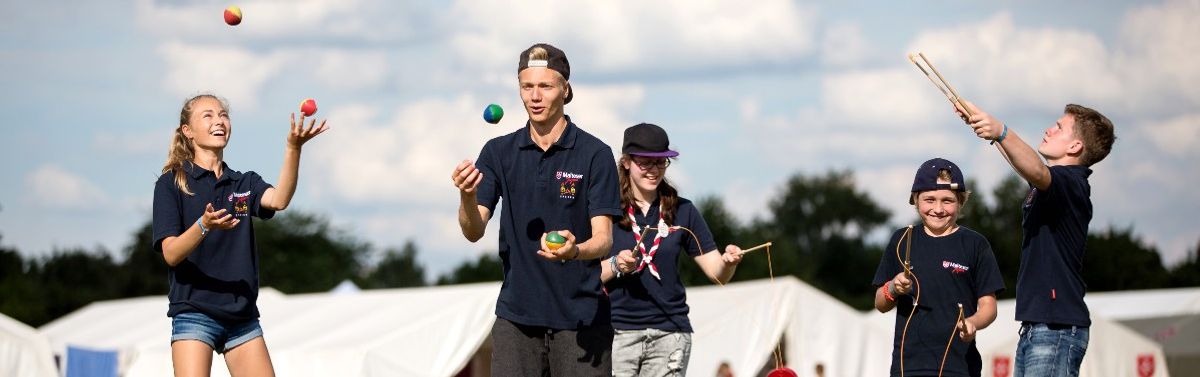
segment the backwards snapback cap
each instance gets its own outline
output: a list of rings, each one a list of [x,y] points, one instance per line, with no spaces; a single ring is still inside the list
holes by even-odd
[[[922,163],[915,174],[911,192],[914,193],[925,191],[946,189],[954,191],[963,192],[967,191],[967,189],[962,171],[952,162],[948,160],[940,158],[935,158]],[[950,183],[938,183],[938,177],[940,170],[948,170],[950,178]],[[910,204],[914,204],[913,198],[910,194],[909,200]]]
[[[545,67],[560,73],[564,79],[569,81],[570,75],[570,65],[563,51],[551,45],[543,43],[538,43],[528,48],[521,52],[519,59],[518,73],[527,68],[532,67]],[[547,52],[547,56],[545,60],[530,60],[530,52],[537,48],[543,49]],[[574,91],[568,82],[567,89],[568,92],[563,104],[572,102]]]

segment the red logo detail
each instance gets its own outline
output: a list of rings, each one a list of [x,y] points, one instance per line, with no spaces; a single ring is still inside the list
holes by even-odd
[[[1162,342],[1178,334],[1178,329],[1173,325],[1166,328],[1159,330],[1155,335],[1155,339]]]
[[[1140,377],[1149,377],[1153,375],[1155,370],[1155,363],[1153,354],[1139,354],[1137,357],[1137,372]]]
[[[248,202],[249,197],[237,197],[233,207],[236,213],[240,214],[244,214],[248,212],[249,205],[248,207],[249,200]]]
[[[1006,377],[1009,375],[1011,363],[1009,357],[1005,356],[995,356],[993,359],[993,377]]]

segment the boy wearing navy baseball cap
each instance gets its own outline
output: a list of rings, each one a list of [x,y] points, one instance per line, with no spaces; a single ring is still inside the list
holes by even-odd
[[[915,175],[909,198],[921,220],[920,224],[899,229],[892,235],[876,272],[873,284],[879,287],[875,296],[875,309],[885,313],[897,307],[891,375],[920,376],[924,375],[963,376],[973,375],[980,364],[978,352],[972,352],[977,331],[989,326],[996,319],[996,294],[1004,290],[1004,284],[988,241],[975,231],[957,224],[957,219],[969,195],[962,171],[952,162],[938,157],[921,164]]]

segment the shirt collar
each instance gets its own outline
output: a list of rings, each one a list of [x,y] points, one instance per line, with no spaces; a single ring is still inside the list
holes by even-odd
[[[204,176],[206,174],[212,174],[212,171],[206,169],[196,165],[190,161],[184,162],[184,168],[192,179],[197,180]],[[223,173],[222,178],[233,179],[241,179],[242,173],[230,169],[226,163],[222,160],[222,169]]]
[[[551,147],[557,146],[561,149],[573,149],[574,147],[578,132],[577,128],[573,123],[568,115],[564,115],[567,124],[559,138]],[[523,137],[519,138],[521,141],[519,145],[520,148],[525,148],[538,147],[530,135],[530,128],[532,125],[527,121]]]

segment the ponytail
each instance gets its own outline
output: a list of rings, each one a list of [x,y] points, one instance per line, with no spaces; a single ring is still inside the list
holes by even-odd
[[[184,164],[189,163],[194,159],[195,153],[192,143],[183,132],[182,127],[188,124],[192,114],[194,102],[203,98],[211,98],[220,102],[223,108],[228,108],[224,100],[210,94],[200,94],[185,101],[181,110],[179,124],[175,129],[169,149],[167,159],[162,169],[161,174],[173,173],[176,185],[182,192],[190,196],[195,196],[188,186],[187,175]]]

